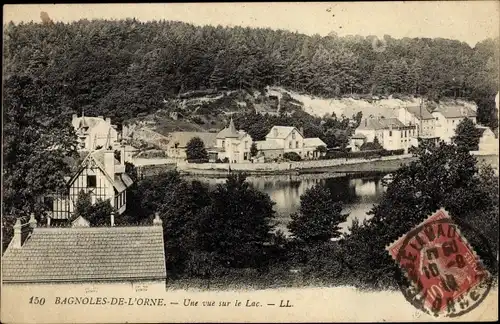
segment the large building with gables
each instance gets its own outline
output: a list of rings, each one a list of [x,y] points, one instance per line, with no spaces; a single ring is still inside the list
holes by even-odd
[[[92,203],[96,203],[100,200],[109,200],[112,207],[116,209],[118,215],[122,214],[126,209],[126,192],[133,182],[131,178],[125,173],[124,153],[123,148],[119,160],[115,158],[115,151],[103,149],[92,151],[85,156],[80,164],[76,167],[75,172],[72,177],[67,178],[67,191],[63,193],[50,195],[44,199],[49,208],[49,214],[46,225],[50,226],[51,220],[59,221],[71,219],[70,218],[74,211],[80,192],[90,193]]]

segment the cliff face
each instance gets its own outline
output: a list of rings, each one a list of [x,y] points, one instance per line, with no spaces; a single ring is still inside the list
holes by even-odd
[[[156,113],[142,116],[124,122],[123,136],[163,149],[168,142],[168,134],[175,131],[194,131],[201,132],[205,131],[216,132],[224,127],[228,122],[231,115],[235,113],[255,112],[262,114],[269,114],[292,113],[296,110],[302,110],[313,116],[321,117],[334,114],[339,117],[343,115],[350,118],[360,112],[366,117],[373,116],[395,117],[397,108],[408,106],[418,106],[421,98],[392,96],[384,97],[355,94],[341,98],[326,98],[316,97],[309,94],[302,94],[280,87],[268,87],[262,91],[237,90],[231,91],[219,91],[215,90],[200,92],[191,92],[179,95],[178,98],[166,100]],[[477,111],[476,103],[459,100],[441,100],[440,105],[463,105]],[[436,102],[425,101],[425,107],[431,111],[437,106]]]
[[[375,116],[394,117],[394,111],[398,108],[409,106],[417,106],[421,103],[419,98],[405,96],[404,98],[396,98],[396,96],[389,96],[384,98],[379,96],[369,96],[365,95],[361,96],[355,94],[350,97],[346,97],[338,99],[316,97],[306,94],[301,94],[281,88],[273,87],[268,89],[270,93],[287,94],[296,101],[301,103],[304,111],[312,115],[320,117],[334,113],[337,116],[345,115],[346,117],[350,117],[360,111],[365,116]],[[460,105],[468,107],[476,111],[478,106],[474,103],[463,100],[444,99],[439,104],[444,106],[451,105]],[[426,101],[425,106],[428,110],[432,110],[439,103]]]

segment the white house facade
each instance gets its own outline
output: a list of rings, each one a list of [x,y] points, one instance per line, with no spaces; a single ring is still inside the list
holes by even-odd
[[[256,141],[257,148],[264,157],[268,159],[273,159],[283,157],[284,154],[290,152],[295,152],[303,159],[310,159],[317,158],[322,154],[318,151],[318,147],[323,146],[326,148],[326,144],[319,138],[305,138],[302,131],[292,126],[273,126],[267,135],[265,141]]]
[[[373,142],[376,137],[382,147],[387,150],[399,150],[403,149],[406,154],[411,146],[411,137],[416,135],[416,125],[404,125],[401,121],[396,118],[368,118],[366,119],[362,120],[355,132],[357,134],[361,134],[366,137],[366,142]]]

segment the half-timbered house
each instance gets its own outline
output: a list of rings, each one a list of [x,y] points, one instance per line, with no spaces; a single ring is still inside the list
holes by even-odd
[[[66,192],[55,195],[51,195],[45,198],[45,202],[49,208],[49,215],[47,221],[49,227],[51,220],[61,221],[69,219],[74,212],[76,203],[81,192],[89,193],[92,203],[96,203],[100,200],[109,200],[112,207],[116,209],[118,215],[122,214],[126,209],[126,194],[127,188],[131,186],[133,182],[131,178],[125,173],[124,154],[122,151],[120,160],[117,160],[113,150],[100,149],[88,153],[80,164],[71,178],[67,179],[67,187]]]

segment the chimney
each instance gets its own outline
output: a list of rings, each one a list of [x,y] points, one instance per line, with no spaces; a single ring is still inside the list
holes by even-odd
[[[120,162],[123,167],[125,164],[126,158],[125,153],[126,155],[125,149],[125,145],[121,144],[120,149]]]
[[[162,226],[162,221],[159,216],[159,212],[155,212],[155,217],[153,221],[153,225],[156,226]]]
[[[108,125],[111,125],[111,118],[107,117],[105,120]]]
[[[72,122],[75,121],[76,118],[78,118],[78,115],[76,114],[72,114]]]
[[[304,128],[302,127],[301,126],[299,130],[302,135],[303,137],[304,135]]]
[[[99,119],[103,119],[105,118],[101,115],[99,115],[98,117]]]
[[[115,170],[115,163],[114,150],[106,150],[108,149],[104,150],[104,168],[106,173],[112,178],[114,178]]]
[[[30,215],[29,224],[31,231],[35,228],[37,227],[37,223],[34,213],[31,213]]]

